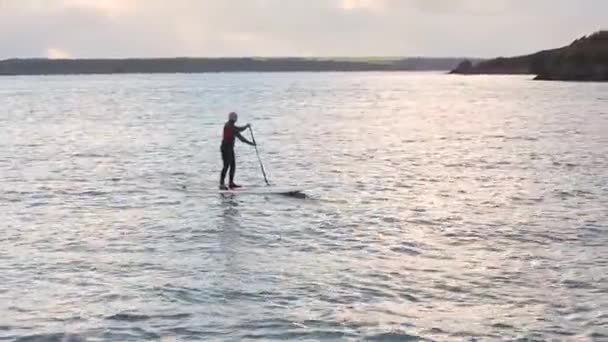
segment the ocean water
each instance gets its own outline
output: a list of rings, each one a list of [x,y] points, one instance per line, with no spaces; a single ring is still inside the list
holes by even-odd
[[[235,74],[2,77],[0,81],[0,341],[101,341],[318,340],[436,341],[549,340],[608,341],[608,84],[534,82],[528,77],[464,77],[427,73],[239,73]],[[240,124],[251,123],[271,183],[305,188],[305,198],[273,195],[220,195],[217,191],[222,126],[229,111],[240,112]],[[250,186],[264,186],[255,151],[243,143],[237,146],[237,181]]]

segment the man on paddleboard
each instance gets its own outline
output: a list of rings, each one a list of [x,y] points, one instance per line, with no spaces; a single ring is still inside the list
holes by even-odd
[[[238,114],[232,111],[229,115],[229,119],[224,126],[223,131],[223,137],[221,147],[221,152],[223,163],[220,180],[220,190],[225,190],[239,188],[240,186],[234,183],[236,164],[234,149],[235,137],[241,141],[250,145],[255,146],[255,144],[242,136],[241,133],[251,126],[248,124],[242,127],[240,127],[235,125],[238,118]],[[230,170],[229,175],[229,186],[226,188],[225,181],[225,177],[228,170]]]

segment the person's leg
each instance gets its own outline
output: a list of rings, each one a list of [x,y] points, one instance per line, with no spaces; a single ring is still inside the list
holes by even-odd
[[[223,166],[220,177],[220,187],[221,189],[225,189],[225,177],[229,167],[230,167],[230,159],[228,154],[225,148],[223,147],[222,146],[221,150],[223,165]]]
[[[231,152],[230,174],[229,176],[230,178],[230,183],[229,183],[231,187],[235,187],[234,178],[235,178],[236,166],[236,161],[234,151],[233,149]]]

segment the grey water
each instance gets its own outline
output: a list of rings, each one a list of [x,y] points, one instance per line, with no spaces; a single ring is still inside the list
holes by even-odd
[[[144,75],[1,77],[0,87],[0,341],[92,341],[343,340],[416,341],[557,340],[608,341],[608,84],[535,82],[527,76],[458,77],[432,73],[221,73],[192,75]],[[306,198],[265,195],[220,195],[217,190],[221,162],[219,149],[222,127],[230,110],[240,113],[239,124],[252,123],[268,178],[274,185],[304,187]],[[253,148],[237,143],[237,181],[249,186],[265,185]]]

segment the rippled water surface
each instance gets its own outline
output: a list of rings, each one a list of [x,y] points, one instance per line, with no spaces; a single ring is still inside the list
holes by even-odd
[[[459,77],[422,73],[331,73],[241,74],[36,77],[0,77],[0,341],[182,341],[267,339],[272,340],[423,340],[440,341],[513,339],[608,341],[608,84],[535,82],[526,77]],[[272,184],[305,186],[307,198],[254,195],[222,196],[216,191],[220,166],[219,140],[227,112],[239,111],[242,123],[251,122]],[[239,144],[237,181],[250,185],[264,185],[253,148]]]

